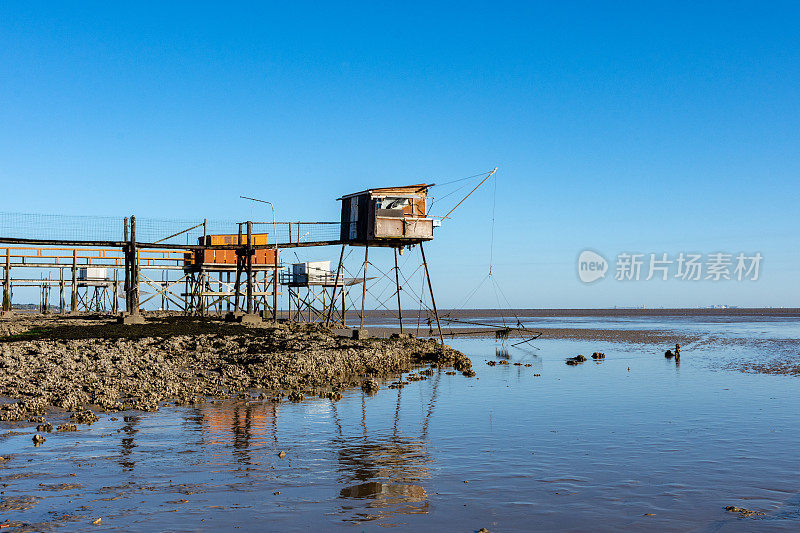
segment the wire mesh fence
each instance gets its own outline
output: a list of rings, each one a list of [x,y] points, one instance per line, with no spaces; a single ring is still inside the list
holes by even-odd
[[[253,222],[253,232],[260,234],[268,234],[268,243],[288,244],[299,244],[315,242],[325,242],[338,241],[340,238],[340,230],[341,224],[337,222]]]
[[[125,217],[76,216],[64,215],[20,213],[0,213],[0,238],[80,242],[95,242],[102,241],[121,242],[125,240]],[[136,241],[140,243],[151,243],[177,245],[200,245],[205,235],[238,235],[241,224],[242,242],[246,242],[247,222],[230,219],[164,219],[145,217],[136,217]],[[340,237],[340,222],[263,222],[252,222],[252,234],[267,235],[266,244],[281,245],[338,241]]]

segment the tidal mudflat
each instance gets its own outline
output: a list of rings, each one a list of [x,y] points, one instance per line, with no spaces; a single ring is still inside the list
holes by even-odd
[[[800,526],[800,485],[796,456],[800,433],[800,380],[796,375],[763,373],[753,366],[800,359],[795,322],[746,318],[721,325],[690,318],[676,320],[653,317],[632,328],[686,335],[679,364],[663,355],[674,344],[588,338],[541,338],[517,347],[486,338],[447,341],[469,358],[477,375],[469,379],[447,367],[420,366],[378,379],[378,392],[343,386],[340,400],[308,395],[302,402],[275,401],[255,395],[206,401],[195,405],[163,405],[157,413],[131,409],[103,414],[93,424],[77,424],[77,431],[52,431],[38,447],[31,441],[36,424],[6,421],[0,435],[0,525],[7,519],[11,530],[215,530],[233,528],[271,530],[364,530],[395,526],[422,530],[507,531],[549,530],[586,531],[651,530],[686,531],[797,530]],[[582,326],[589,329],[610,329],[602,317]],[[585,353],[587,362],[566,366],[566,358]],[[55,413],[47,417],[54,426],[68,421]],[[581,329],[568,319],[553,328]],[[604,359],[591,359],[592,352],[604,352]]]

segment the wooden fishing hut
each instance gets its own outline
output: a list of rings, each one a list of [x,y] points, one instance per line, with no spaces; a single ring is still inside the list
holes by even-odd
[[[419,245],[441,340],[441,329],[439,321],[422,243],[433,239],[434,227],[439,226],[439,221],[427,216],[428,190],[434,185],[430,184],[416,184],[406,186],[374,188],[342,196],[338,200],[342,201],[340,238],[342,248],[334,283],[334,294],[340,278],[341,265],[346,246],[365,246],[362,283],[361,320],[360,328],[363,328],[365,302],[367,287],[367,271],[369,247],[390,247],[394,249],[394,267],[400,330],[403,331],[400,295],[401,289],[397,257],[398,250],[402,253],[404,247]],[[329,308],[327,322],[330,321],[331,308]]]
[[[343,196],[337,200],[342,201],[341,216],[341,240],[343,244],[373,246],[389,246],[396,247],[418,243],[433,239],[433,230],[436,220],[427,217],[427,191],[433,185],[417,184],[408,186],[375,188]]]

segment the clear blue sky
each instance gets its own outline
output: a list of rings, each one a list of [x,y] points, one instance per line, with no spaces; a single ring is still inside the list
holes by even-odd
[[[800,306],[800,256],[797,229],[800,200],[800,10],[793,2],[701,2],[401,3],[391,8],[372,2],[322,6],[296,2],[264,3],[47,3],[3,2],[0,15],[0,211],[194,218],[250,218],[251,208],[240,193],[273,200],[280,220],[337,220],[339,195],[368,187],[454,179],[497,166],[494,276],[515,307],[688,306],[726,304],[749,306]],[[613,260],[618,252],[761,252],[765,259],[758,282],[617,282],[609,278],[587,286],[576,278],[576,257],[588,247]],[[427,249],[441,306],[453,306],[486,275],[493,186],[488,186],[460,208]],[[304,259],[336,259],[338,250],[324,249],[299,254]],[[482,291],[471,304],[494,307],[494,293]],[[391,255],[376,254],[388,267]]]

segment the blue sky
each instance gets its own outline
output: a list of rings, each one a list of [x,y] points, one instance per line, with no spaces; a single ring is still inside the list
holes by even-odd
[[[339,195],[369,187],[454,179],[499,166],[498,178],[460,207],[427,248],[440,306],[454,306],[485,277],[488,267],[492,204],[496,206],[493,275],[515,307],[698,306],[710,305],[798,306],[800,263],[797,234],[800,158],[800,9],[792,2],[625,3],[404,3],[389,7],[364,2],[323,6],[301,3],[79,3],[7,3],[0,5],[0,180],[3,211],[194,218],[250,218],[253,208],[239,194],[273,200],[279,220],[337,220]],[[765,257],[757,282],[580,282],[576,273],[576,256],[589,247],[613,261],[618,253],[759,252]],[[338,249],[297,252],[302,259],[337,259]],[[496,306],[495,293],[481,290],[471,305]],[[378,252],[374,260],[390,265],[391,255]]]

